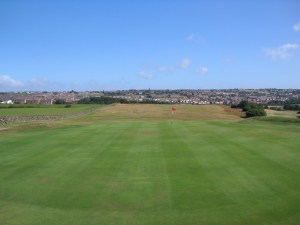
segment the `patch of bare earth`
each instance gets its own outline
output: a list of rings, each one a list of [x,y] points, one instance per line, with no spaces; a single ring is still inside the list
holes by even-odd
[[[3,128],[0,128],[0,131],[3,130],[9,129],[11,127],[7,127]]]

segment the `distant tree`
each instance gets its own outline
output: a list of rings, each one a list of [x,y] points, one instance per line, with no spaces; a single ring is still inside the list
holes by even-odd
[[[88,98],[84,98],[80,100],[76,103],[81,104],[89,104],[90,103],[90,99]]]
[[[242,100],[237,106],[237,108],[243,108],[248,105],[249,105],[249,102],[246,100]]]
[[[247,118],[248,117],[261,116],[265,116],[267,115],[265,111],[264,110],[256,109],[250,109],[252,110],[248,110],[246,113]]]
[[[242,110],[242,111],[246,112],[252,109],[248,104],[247,106],[245,106]]]
[[[66,104],[66,101],[59,99],[58,99],[53,103],[56,104]]]
[[[122,104],[127,104],[129,102],[125,99],[121,99],[120,102]]]

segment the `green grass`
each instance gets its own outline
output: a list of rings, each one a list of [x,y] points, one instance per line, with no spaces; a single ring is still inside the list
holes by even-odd
[[[250,123],[234,121],[220,121],[232,119],[232,115],[228,115],[214,107],[186,106],[178,107],[172,126],[164,111],[171,106],[138,106],[134,114],[132,106],[117,106],[102,110],[103,118],[100,111],[74,119],[66,120],[65,125],[56,127],[57,122],[51,122],[52,127],[42,126],[0,131],[0,224],[231,224],[298,224],[300,219],[300,140],[299,136],[300,128],[299,124],[279,123],[263,123],[254,120]],[[211,114],[219,113],[218,121],[208,121],[209,108]],[[160,109],[156,117],[149,111],[151,107],[156,111]],[[194,121],[190,120],[191,115],[196,116]]]
[[[300,116],[299,116],[296,118],[290,117],[274,116],[268,116],[266,117],[254,117],[253,119],[261,121],[275,122],[279,122],[294,123],[300,123],[300,119],[299,118]]]
[[[8,108],[8,106],[9,105],[4,104],[2,105],[7,107],[7,108],[0,108],[0,116],[7,115],[48,115],[63,114],[74,113],[84,111],[95,108],[99,108],[103,105],[95,104],[72,104],[71,108],[65,108],[66,105],[30,105],[30,106],[35,108]],[[29,107],[26,105],[24,105],[24,107]],[[21,106],[23,105],[19,105],[17,106]]]

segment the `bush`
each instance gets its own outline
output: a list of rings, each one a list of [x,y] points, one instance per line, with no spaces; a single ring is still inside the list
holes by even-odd
[[[237,106],[237,108],[243,108],[249,105],[249,102],[246,100],[244,100],[240,102]]]
[[[58,99],[53,103],[56,104],[65,104],[67,103],[63,100]]]
[[[69,103],[67,106],[66,104],[66,108],[71,108],[71,105]]]
[[[231,107],[232,108],[237,108],[237,105],[236,104],[232,104]]]
[[[280,107],[270,107],[271,110],[282,111],[284,110]]]
[[[267,115],[265,111],[260,109],[250,109],[252,110],[248,110],[246,113],[246,116],[249,117],[261,116],[265,116]]]
[[[122,104],[127,104],[129,102],[125,99],[121,99],[120,102]]]
[[[251,107],[248,105],[249,106],[245,106],[242,111],[246,112],[252,109],[252,107]]]
[[[260,110],[264,111],[264,107],[262,105],[254,103],[250,104],[244,107],[243,110],[245,112],[246,112],[253,109]]]

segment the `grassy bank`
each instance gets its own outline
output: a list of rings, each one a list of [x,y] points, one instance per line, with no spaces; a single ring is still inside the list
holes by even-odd
[[[297,118],[290,117],[274,116],[269,116],[265,117],[253,117],[252,119],[259,121],[277,122],[294,123],[300,123],[300,119],[299,118],[300,116],[296,117]]]

